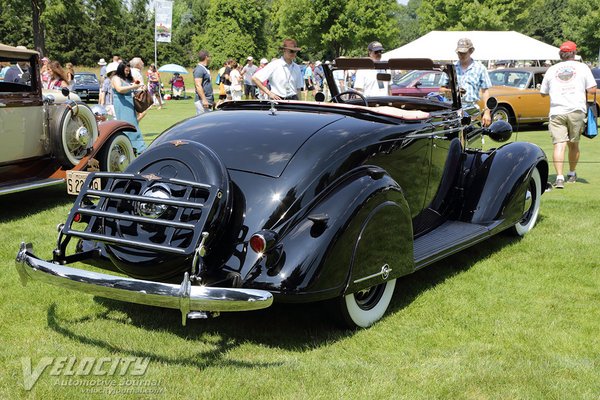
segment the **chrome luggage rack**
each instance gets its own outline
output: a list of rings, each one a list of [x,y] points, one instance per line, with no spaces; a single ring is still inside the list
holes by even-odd
[[[172,178],[164,178],[151,174],[143,174],[96,172],[88,176],[59,235],[57,253],[54,259],[64,257],[69,238],[73,237],[133,248],[171,253],[179,255],[193,255],[201,238],[202,231],[209,218],[218,199],[222,197],[221,190],[212,185]],[[161,233],[153,236],[152,241],[136,239],[137,233],[145,227],[159,227]],[[151,216],[141,215],[140,206],[163,211]],[[98,190],[91,187],[95,178],[103,178],[104,189]],[[146,194],[157,187],[162,194],[154,197]],[[83,230],[75,229],[81,222],[88,223]]]

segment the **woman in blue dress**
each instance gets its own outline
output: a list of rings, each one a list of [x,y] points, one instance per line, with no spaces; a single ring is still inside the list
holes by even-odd
[[[111,81],[113,92],[113,104],[115,111],[116,119],[125,121],[135,126],[136,131],[132,132],[126,132],[137,155],[146,149],[146,144],[141,133],[138,122],[133,100],[133,93],[139,88],[144,85],[140,82],[134,82],[132,77],[129,63],[121,62],[117,68],[116,73],[112,76]]]

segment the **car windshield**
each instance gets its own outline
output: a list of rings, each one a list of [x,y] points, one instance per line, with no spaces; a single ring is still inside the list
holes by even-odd
[[[78,84],[98,84],[98,81],[95,75],[87,74],[82,74],[80,75],[76,74],[75,77],[75,83]]]
[[[531,73],[524,71],[495,70],[489,72],[489,75],[492,85],[497,86],[507,86],[519,88],[523,88],[527,87]]]

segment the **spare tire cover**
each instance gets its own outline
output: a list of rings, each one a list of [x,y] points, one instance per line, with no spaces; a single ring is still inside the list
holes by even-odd
[[[124,179],[113,186],[112,192],[120,192],[132,195],[146,195],[157,188],[164,193],[168,193],[169,198],[200,203],[205,203],[207,199],[199,198],[186,199],[184,194],[189,185],[179,184],[174,180],[200,183],[211,185],[218,194],[211,208],[206,207],[201,210],[186,209],[182,212],[181,207],[169,206],[167,212],[158,218],[191,223],[207,222],[203,226],[195,228],[210,232],[206,244],[209,249],[212,243],[217,243],[226,228],[231,209],[230,182],[227,170],[217,155],[208,147],[196,142],[177,140],[150,149],[143,153],[129,165],[125,172],[144,176],[150,183],[142,189]],[[121,270],[131,276],[147,279],[161,279],[171,277],[191,268],[194,251],[181,255],[159,250],[141,249],[137,247],[112,244],[106,243],[107,253],[113,263]],[[169,235],[163,225],[126,221],[104,227],[106,233],[121,239],[164,245],[165,236]],[[116,202],[107,211],[132,214],[140,216],[139,202]],[[189,247],[192,234],[187,231],[171,234],[172,239],[165,245],[175,247]],[[197,247],[199,243],[194,243],[192,247]]]

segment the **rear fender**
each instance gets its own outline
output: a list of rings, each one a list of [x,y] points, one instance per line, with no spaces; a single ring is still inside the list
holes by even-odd
[[[389,251],[402,251],[392,242],[411,247],[403,261],[385,261],[396,265],[388,279],[412,270],[412,228],[407,204],[397,183],[379,167],[364,167],[352,171],[324,195],[298,219],[291,228],[283,233],[277,245],[279,252],[275,255],[268,255],[247,277],[245,286],[265,289],[277,293],[280,300],[299,302],[320,300],[339,296],[345,291],[352,276],[364,277],[381,271],[382,265],[377,264]],[[365,250],[373,251],[375,255],[370,259]],[[364,239],[360,247],[361,232]],[[277,259],[272,265],[269,260]]]
[[[525,195],[529,179],[535,166],[539,169],[543,185],[548,180],[548,164],[546,156],[542,150],[534,144],[522,142],[513,142],[487,153],[471,153],[466,163],[471,166],[466,172],[466,184],[464,188],[465,198],[461,219],[467,222],[488,224],[497,221],[503,221],[498,227],[499,230],[513,225],[522,217]]]

